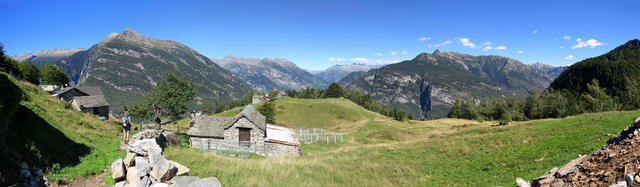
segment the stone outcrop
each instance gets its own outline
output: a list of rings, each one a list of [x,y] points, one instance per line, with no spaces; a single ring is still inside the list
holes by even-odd
[[[575,159],[560,168],[554,168],[539,177],[532,179],[531,186],[629,186],[640,186],[640,150],[640,128],[640,117],[634,121],[634,124],[626,128],[617,136],[610,138],[606,145],[601,149],[595,151],[587,155],[580,155]],[[518,186],[526,186],[524,180],[518,178],[517,181]]]
[[[156,187],[171,186],[221,186],[219,182],[216,178],[207,178],[203,179],[193,176],[187,176],[191,170],[182,164],[166,159],[162,153],[163,149],[159,144],[158,140],[166,142],[162,133],[154,130],[145,130],[133,136],[131,145],[127,147],[127,154],[124,159],[118,159],[111,164],[112,173],[112,177],[116,182],[115,186],[140,186],[147,187],[152,186]],[[174,179],[187,185],[179,185],[174,182]],[[191,177],[188,181],[181,177]]]

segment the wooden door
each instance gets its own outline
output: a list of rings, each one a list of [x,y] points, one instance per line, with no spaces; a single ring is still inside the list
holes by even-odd
[[[246,128],[238,128],[239,132],[239,141],[242,143],[248,144],[251,141],[250,136],[250,130],[252,129]]]

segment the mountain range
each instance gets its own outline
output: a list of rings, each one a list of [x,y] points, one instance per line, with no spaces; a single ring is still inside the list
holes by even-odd
[[[310,73],[320,78],[326,82],[329,83],[337,82],[344,78],[349,74],[353,72],[362,71],[366,71],[377,68],[382,67],[382,65],[369,65],[365,64],[353,63],[354,64],[335,65],[323,70],[311,71],[310,72]]]
[[[498,56],[475,56],[454,52],[442,52],[435,50],[432,54],[423,53],[410,60],[384,66],[364,73],[360,72],[355,72],[345,78],[354,79],[351,81],[341,80],[347,87],[357,89],[366,94],[370,94],[371,98],[388,106],[403,110],[416,117],[421,116],[429,118],[436,118],[445,117],[450,106],[458,96],[462,96],[471,92],[479,102],[483,97],[498,97],[521,96],[527,94],[533,87],[543,91],[555,77],[543,71],[510,58]]]
[[[530,64],[528,65],[534,68],[542,71],[554,77],[554,78],[558,76],[561,73],[569,67],[567,66],[554,66],[546,64],[544,64],[540,62],[535,62],[537,63]]]
[[[243,80],[248,84],[256,91],[268,91],[274,88],[279,90],[294,89],[296,90],[307,87],[321,88],[325,88],[329,85],[322,80],[314,76],[308,72],[300,68],[293,63],[285,59],[278,59],[265,58],[261,59],[255,58],[246,58],[233,56],[229,55],[221,59],[211,58],[212,61],[232,72]]]
[[[26,58],[37,64],[48,63],[53,63],[70,76],[71,80],[82,86],[100,86],[114,113],[120,113],[124,106],[131,106],[159,80],[164,72],[173,69],[182,74],[188,79],[193,80],[198,92],[194,102],[189,105],[191,109],[214,106],[212,104],[221,102],[225,103],[240,97],[249,90],[249,86],[240,78],[189,47],[171,40],[161,40],[144,36],[131,29],[127,29],[119,33],[112,33],[102,41],[86,50],[68,51],[52,54],[63,54],[61,55],[48,55],[52,53],[33,54]],[[17,56],[22,59],[29,54]]]

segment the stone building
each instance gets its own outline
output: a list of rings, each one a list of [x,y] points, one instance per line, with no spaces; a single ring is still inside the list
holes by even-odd
[[[69,87],[63,88],[59,90],[52,95],[66,102],[71,102],[72,99],[73,101],[73,97],[80,96],[99,96],[103,95],[103,93],[100,88],[101,87],[90,86],[86,86],[88,87]]]
[[[104,96],[99,95],[97,96],[79,96],[73,97],[72,101],[71,102],[72,107],[76,109],[77,110],[87,113],[91,113],[100,117],[101,118],[108,119],[109,117],[109,105]]]
[[[299,148],[299,144],[292,131],[289,138],[280,138],[287,135],[278,132],[282,130],[273,125],[267,124],[264,116],[257,111],[253,106],[248,105],[245,109],[233,117],[196,116],[191,122],[191,126],[187,134],[190,138],[190,143],[191,147],[200,149],[233,150],[249,148],[250,150],[254,150],[256,154],[267,156],[300,156],[301,152]],[[269,136],[270,132],[274,135]]]

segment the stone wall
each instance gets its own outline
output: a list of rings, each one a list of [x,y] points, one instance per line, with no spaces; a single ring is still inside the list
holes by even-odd
[[[298,146],[295,146],[287,144],[272,142],[265,142],[265,155],[270,157],[287,156],[300,156],[302,155],[302,151],[300,150]]]
[[[109,106],[101,106],[103,107],[98,107],[98,113],[94,115],[96,115],[100,117],[103,117],[108,120],[109,118]],[[71,104],[74,109],[87,113],[94,114],[94,108],[86,108],[82,107],[75,101],[71,103]]]
[[[205,149],[208,146],[213,149],[217,147],[215,146],[220,143],[222,140],[223,139],[213,138],[194,137],[190,137],[190,147],[193,148],[200,149],[203,145]],[[209,145],[206,144],[208,143]]]
[[[264,148],[265,143],[264,140],[264,131],[260,129],[245,117],[241,117],[243,118],[238,119],[232,126],[224,130],[224,140],[230,140],[239,141],[239,129],[237,128],[250,128],[250,138],[252,142],[255,142],[256,146],[256,154],[263,155],[265,155]]]

